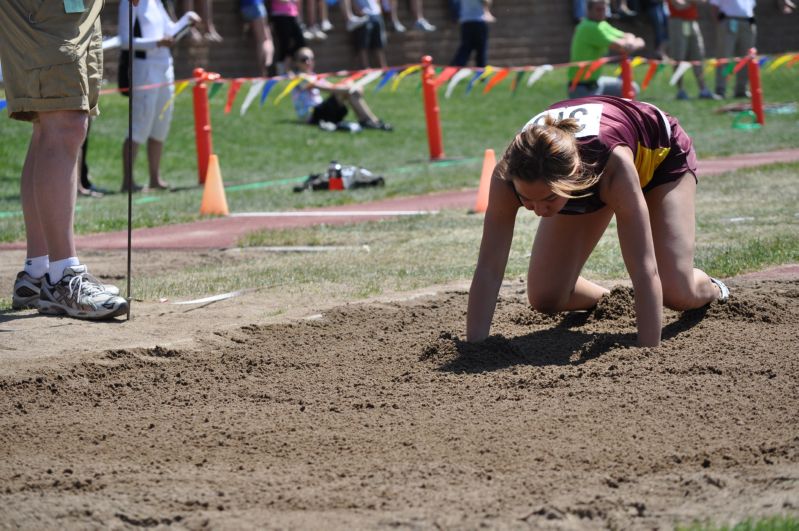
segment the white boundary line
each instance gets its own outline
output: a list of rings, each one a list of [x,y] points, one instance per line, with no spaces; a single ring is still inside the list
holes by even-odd
[[[434,214],[438,214],[439,210],[386,210],[382,211],[293,211],[271,212],[252,212],[232,213],[229,217],[357,217],[380,216],[410,216]]]

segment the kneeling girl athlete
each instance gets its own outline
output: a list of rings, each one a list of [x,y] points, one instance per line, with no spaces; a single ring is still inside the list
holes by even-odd
[[[530,120],[510,144],[493,173],[478,262],[470,289],[467,317],[467,341],[478,341],[487,338],[510,250],[518,208],[523,207],[542,217],[535,237],[528,273],[528,298],[531,305],[541,312],[584,310],[593,307],[608,290],[579,276],[585,263],[615,213],[622,255],[633,284],[639,346],[657,346],[661,340],[662,306],[681,311],[700,307],[714,300],[728,298],[727,286],[693,267],[695,240],[696,155],[691,140],[676,120],[650,104],[607,96],[593,96],[559,102]]]

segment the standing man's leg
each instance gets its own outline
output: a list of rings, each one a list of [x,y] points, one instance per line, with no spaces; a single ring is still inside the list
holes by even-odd
[[[54,111],[39,113],[38,123],[34,124],[34,129],[39,129],[38,134],[34,133],[33,154],[33,193],[40,225],[46,241],[51,263],[76,256],[73,231],[74,210],[77,181],[77,162],[81,146],[85,138],[88,122],[88,114],[83,111]]]
[[[756,38],[756,24],[744,21],[740,21],[739,28],[739,33],[737,42],[736,55],[741,57],[746,56],[751,48],[755,46]],[[748,69],[743,67],[737,74],[736,80],[735,97],[747,97]]]

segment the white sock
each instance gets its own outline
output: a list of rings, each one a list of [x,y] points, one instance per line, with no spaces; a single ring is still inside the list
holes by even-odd
[[[48,276],[49,274],[50,283],[54,284],[61,280],[65,269],[71,267],[81,265],[77,257],[70,257],[65,259],[50,262]]]
[[[49,266],[49,256],[47,255],[29,258],[26,258],[24,266],[24,271],[34,278],[40,278],[44,276],[44,274],[48,272]]]

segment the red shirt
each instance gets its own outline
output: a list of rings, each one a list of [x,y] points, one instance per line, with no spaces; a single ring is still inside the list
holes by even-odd
[[[693,3],[689,3],[689,7],[681,9],[676,7],[672,0],[668,0],[669,12],[671,17],[684,20],[693,21],[698,20],[698,9],[697,4]]]

